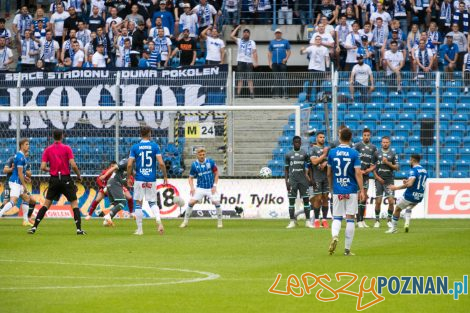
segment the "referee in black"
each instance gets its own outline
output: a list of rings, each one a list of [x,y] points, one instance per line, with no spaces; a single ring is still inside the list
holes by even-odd
[[[76,187],[70,175],[70,169],[71,167],[77,176],[78,181],[81,181],[81,177],[80,172],[76,164],[72,150],[69,146],[62,143],[64,134],[62,130],[53,130],[54,143],[47,147],[43,153],[40,167],[42,171],[49,172],[50,176],[49,184],[44,203],[37,215],[35,221],[34,226],[28,230],[28,234],[34,234],[39,224],[44,217],[52,202],[59,200],[61,195],[65,196],[72,206],[74,218],[77,230],[76,231],[77,235],[86,235],[85,231],[81,229],[81,218],[76,193]]]

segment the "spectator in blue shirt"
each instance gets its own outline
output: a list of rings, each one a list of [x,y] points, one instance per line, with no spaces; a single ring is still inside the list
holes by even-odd
[[[282,38],[282,33],[280,29],[275,29],[275,39],[270,42],[268,50],[268,58],[269,66],[273,72],[280,73],[280,74],[275,75],[275,81],[280,82],[285,81],[285,72],[287,72],[287,62],[291,54],[291,50],[290,43],[286,40]],[[272,86],[272,94],[274,98],[279,92],[279,86]],[[282,89],[282,94],[279,94],[280,97],[285,96],[283,97],[288,98],[287,89],[284,84],[284,86]]]
[[[138,68],[145,69],[150,68],[150,64],[149,59],[150,51],[146,50],[145,49],[142,53],[142,57],[139,61],[138,66]]]
[[[162,0],[161,2],[160,0],[160,10],[153,13],[152,20],[152,27],[155,27],[155,21],[158,16],[162,19],[162,26],[168,28],[171,34],[175,33],[174,32],[174,27],[175,21],[173,16],[170,12],[166,11],[166,1]]]
[[[441,46],[439,50],[439,55],[441,56],[444,67],[445,72],[451,73],[451,78],[453,81],[453,73],[456,67],[457,63],[459,49],[457,44],[453,43],[453,36],[449,34],[446,37],[446,43],[442,45]]]
[[[362,45],[358,48],[357,53],[358,55],[362,55],[364,60],[364,63],[368,65],[372,68],[374,68],[373,64],[375,53],[374,48],[369,45],[368,40],[368,36],[366,35],[362,35],[361,38]]]

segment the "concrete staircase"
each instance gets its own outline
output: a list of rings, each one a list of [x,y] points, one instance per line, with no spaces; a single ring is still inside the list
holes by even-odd
[[[288,117],[294,111],[260,111],[256,112],[244,111],[239,112],[234,112],[234,175],[240,177],[251,177],[258,176],[259,171],[262,167],[266,166],[268,161],[272,159],[272,150],[277,147],[278,137],[282,135],[283,126],[288,124]],[[249,105],[293,105],[296,100],[290,99],[283,100],[279,99],[259,99],[249,100],[241,98],[234,101],[234,105],[238,106]]]

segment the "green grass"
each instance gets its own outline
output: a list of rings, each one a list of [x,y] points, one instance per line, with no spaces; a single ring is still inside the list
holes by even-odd
[[[318,275],[326,273],[333,279],[336,272],[353,272],[363,277],[419,275],[428,276],[449,276],[449,285],[470,273],[470,223],[465,220],[412,220],[411,233],[384,234],[385,229],[357,229],[353,245],[354,257],[344,257],[341,252],[344,247],[344,223],[337,255],[329,256],[327,250],[330,237],[330,230],[297,228],[290,230],[285,229],[287,221],[269,220],[225,220],[224,229],[216,229],[216,222],[208,220],[192,220],[188,229],[179,229],[177,220],[165,221],[166,231],[164,237],[157,234],[151,220],[144,221],[144,236],[132,236],[136,224],[130,220],[118,220],[116,228],[103,228],[99,220],[84,222],[84,228],[88,233],[87,237],[76,236],[72,220],[45,219],[35,235],[27,235],[19,220],[1,219],[0,227],[0,312],[65,312],[70,313],[117,312],[355,312],[356,298],[344,294],[335,302],[324,303],[317,300],[314,294],[320,287],[315,288],[313,293],[300,298],[269,294],[268,290],[279,272],[283,276],[277,289],[285,291],[287,275],[295,274],[299,277],[307,271]],[[469,295],[463,295],[455,302],[450,295],[391,295],[386,292],[384,301],[364,311],[367,312],[467,312],[470,305]],[[206,276],[200,273],[178,271],[181,269],[213,273],[221,276],[217,279],[192,282]],[[348,289],[358,292],[359,282]],[[330,282],[336,288],[344,283]],[[363,301],[374,299],[368,294]],[[323,297],[332,296],[325,291]]]

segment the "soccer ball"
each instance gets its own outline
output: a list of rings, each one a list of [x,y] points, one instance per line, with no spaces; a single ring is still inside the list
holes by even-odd
[[[268,167],[265,167],[261,168],[261,169],[259,173],[260,177],[265,178],[270,178],[272,175],[272,170]]]

